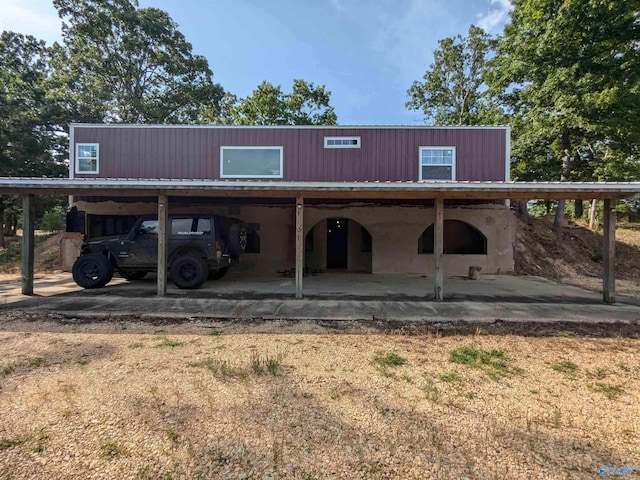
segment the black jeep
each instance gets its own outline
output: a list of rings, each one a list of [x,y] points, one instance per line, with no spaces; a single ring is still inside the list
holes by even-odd
[[[199,287],[208,279],[220,279],[226,274],[230,265],[237,263],[247,244],[247,226],[229,218],[215,215],[170,215],[168,225],[168,267],[171,280],[181,289],[194,289]],[[115,270],[124,278],[131,280],[141,279],[149,272],[157,271],[158,243],[158,217],[140,217],[128,234],[121,236],[96,238],[84,243],[79,256],[72,268],[73,278],[78,285],[85,288],[97,288],[105,286],[111,279]]]

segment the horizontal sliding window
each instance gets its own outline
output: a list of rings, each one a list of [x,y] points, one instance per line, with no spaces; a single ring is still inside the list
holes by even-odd
[[[455,147],[420,147],[420,163],[419,180],[455,180]]]
[[[283,148],[279,146],[251,147],[221,146],[221,161],[220,165],[221,177],[244,178],[283,178]]]
[[[324,148],[360,148],[361,144],[361,137],[324,137]]]
[[[99,173],[99,144],[95,143],[78,143],[76,146],[76,163],[75,173],[82,174],[95,174]]]

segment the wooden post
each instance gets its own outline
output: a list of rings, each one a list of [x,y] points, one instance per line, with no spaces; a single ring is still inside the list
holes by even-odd
[[[157,271],[157,296],[165,296],[167,291],[167,256],[168,234],[168,198],[165,194],[158,196],[158,248]]]
[[[611,304],[615,303],[615,242],[616,214],[615,210],[616,200],[604,199],[604,225],[603,248],[603,258],[604,262],[603,269],[603,299],[605,303]]]
[[[304,211],[303,201],[304,201],[302,196],[298,196],[296,199],[296,223],[295,246],[296,250],[295,261],[295,298],[303,298],[303,285],[304,263],[304,228],[303,217]]]
[[[443,283],[444,279],[443,268],[443,235],[444,213],[444,200],[441,198],[435,198],[435,205],[434,232],[434,252],[433,256],[434,260],[434,298],[437,302],[443,300]]]
[[[33,195],[25,195],[23,198],[23,226],[22,249],[22,261],[21,265],[22,283],[22,295],[32,295],[34,291],[34,218]]]

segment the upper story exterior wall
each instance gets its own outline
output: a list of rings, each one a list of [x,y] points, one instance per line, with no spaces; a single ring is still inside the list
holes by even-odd
[[[246,178],[293,181],[421,181],[421,173],[442,171],[437,168],[429,170],[428,163],[439,160],[426,159],[430,152],[450,151],[453,155],[452,179],[460,181],[508,181],[509,127],[273,127],[82,125],[71,126],[71,141],[70,176],[77,178],[145,178],[202,179],[241,178],[230,169],[221,173],[221,147],[282,147],[272,151],[273,155],[281,155],[281,165],[276,167],[271,177],[251,176]],[[358,138],[359,145],[346,148],[327,148],[325,137],[343,137]],[[226,149],[225,154],[231,160],[232,149]],[[445,147],[440,149],[420,147]]]

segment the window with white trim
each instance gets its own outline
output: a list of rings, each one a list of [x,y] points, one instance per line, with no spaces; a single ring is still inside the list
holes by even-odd
[[[455,147],[419,147],[419,160],[420,164],[419,171],[419,180],[456,180],[455,169]]]
[[[283,146],[221,146],[220,153],[220,173],[222,178],[283,178]]]
[[[82,174],[95,174],[99,173],[99,144],[95,143],[76,143],[75,160],[75,173]]]
[[[324,148],[360,148],[361,144],[361,137],[357,136],[351,137],[328,137],[324,136]]]

